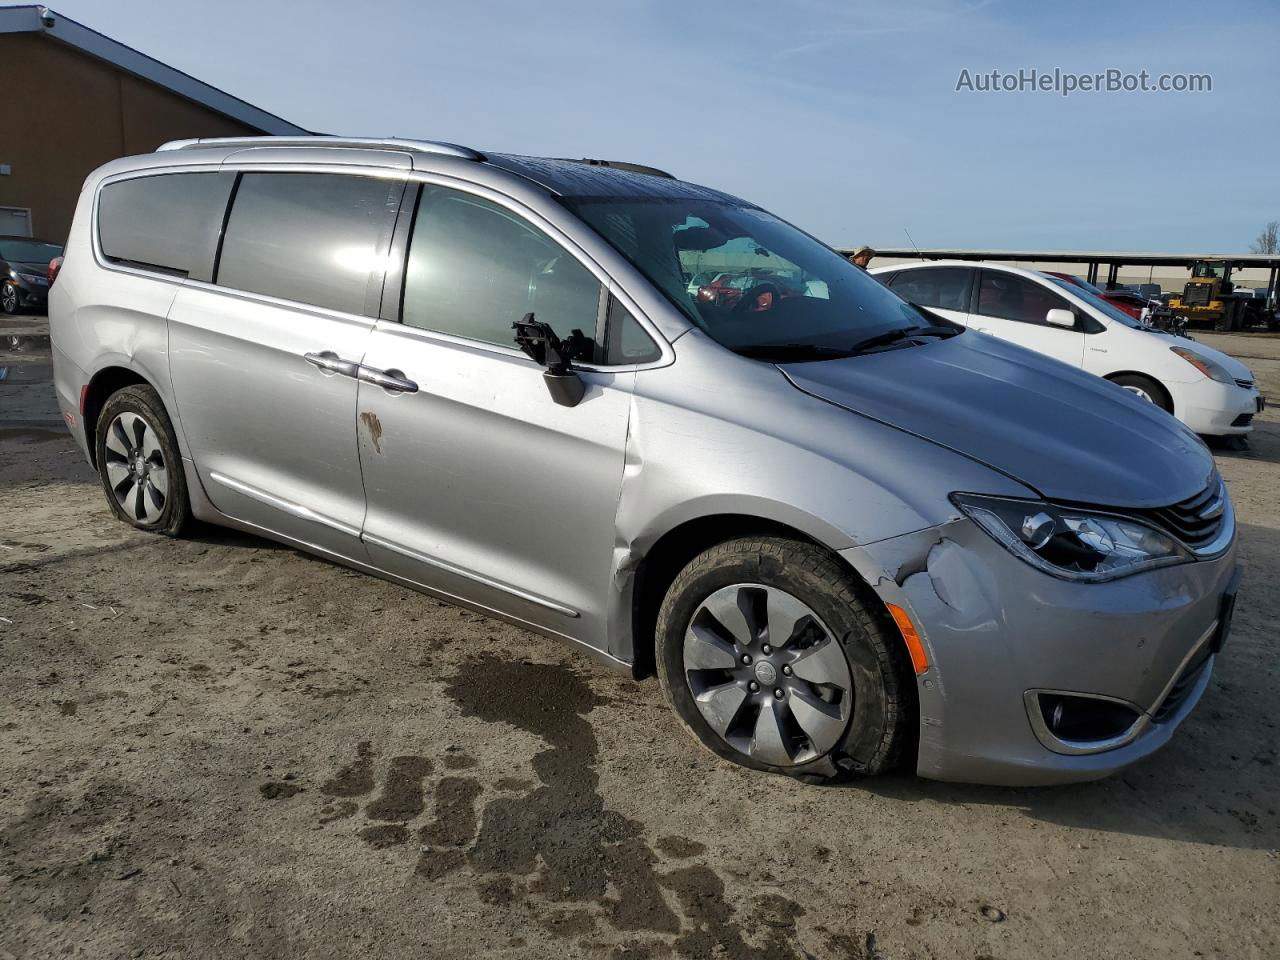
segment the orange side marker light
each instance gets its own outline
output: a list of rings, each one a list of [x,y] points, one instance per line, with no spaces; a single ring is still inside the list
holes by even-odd
[[[929,669],[929,659],[921,639],[908,614],[903,608],[891,603],[886,603],[888,608],[903,637],[910,655],[913,668],[916,675],[921,675]]]

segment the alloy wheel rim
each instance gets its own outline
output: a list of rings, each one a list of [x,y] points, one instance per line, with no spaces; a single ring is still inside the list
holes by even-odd
[[[734,584],[715,591],[696,608],[686,631],[683,653],[685,678],[698,710],[711,729],[730,747],[756,761],[774,766],[796,766],[821,757],[839,743],[853,710],[854,687],[849,666],[836,638],[809,606],[783,590],[760,584]]]
[[[1149,402],[1155,402],[1149,393],[1140,387],[1129,385],[1123,385],[1122,388]]]
[[[168,492],[167,468],[157,431],[141,416],[132,412],[125,412],[118,415],[109,426],[106,435],[104,465],[109,485],[117,502],[128,516],[140,524],[157,522],[164,509]]]
[[[10,311],[16,309],[17,299],[17,294],[15,289],[10,285],[5,285],[2,292],[3,299],[2,303],[5,310]]]

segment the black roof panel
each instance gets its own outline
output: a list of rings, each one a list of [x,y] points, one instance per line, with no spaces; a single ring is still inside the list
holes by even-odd
[[[744,206],[755,206],[736,197],[710,188],[663,176],[633,172],[625,169],[579,161],[486,153],[486,160],[491,164],[524,176],[563,196],[579,198],[611,197],[702,199],[732,203]]]

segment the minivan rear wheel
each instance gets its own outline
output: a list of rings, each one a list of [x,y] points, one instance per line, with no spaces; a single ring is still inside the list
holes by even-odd
[[[140,529],[177,537],[190,520],[190,508],[181,459],[171,422],[157,393],[148,385],[133,385],[115,392],[105,403],[98,417],[96,433],[96,457],[102,484],[109,504],[117,517]]]
[[[877,775],[893,766],[908,739],[913,688],[910,670],[883,611],[856,576],[827,551],[815,545],[782,538],[737,539],[710,548],[691,561],[674,580],[662,604],[656,626],[658,676],[663,689],[685,729],[714,753],[744,766],[814,780],[826,780],[842,773]]]

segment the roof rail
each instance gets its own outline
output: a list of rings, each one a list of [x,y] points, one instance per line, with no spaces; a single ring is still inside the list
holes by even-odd
[[[282,136],[199,138],[169,141],[158,147],[157,152],[213,147],[247,147],[274,146],[291,147],[295,146],[314,147],[376,149],[441,155],[476,161],[484,161],[484,155],[465,146],[444,142],[390,138],[352,138],[316,135],[300,137]]]
[[[590,158],[556,158],[569,162],[580,163],[592,166],[600,166],[669,179],[678,179],[672,174],[656,167],[625,161],[615,161]]]

